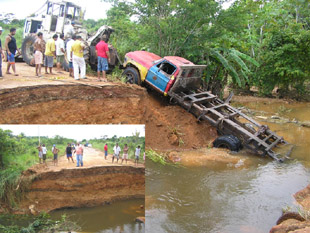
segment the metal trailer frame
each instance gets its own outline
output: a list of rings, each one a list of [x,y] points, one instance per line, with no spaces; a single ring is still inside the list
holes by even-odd
[[[173,86],[168,93],[170,100],[175,102],[194,115],[200,120],[206,120],[213,126],[217,128],[220,135],[233,135],[239,138],[245,148],[249,149],[256,154],[263,156],[268,156],[276,160],[281,162],[289,157],[286,155],[281,155],[275,152],[274,148],[281,144],[290,144],[281,137],[269,129],[267,125],[262,125],[229,104],[229,102],[233,95],[231,95],[224,101],[209,92],[200,90],[201,79],[199,75],[206,66],[184,66],[180,68],[183,70],[178,76]],[[197,75],[189,77],[193,69],[197,69]]]

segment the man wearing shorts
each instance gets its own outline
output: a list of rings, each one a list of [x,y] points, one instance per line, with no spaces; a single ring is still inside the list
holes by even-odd
[[[43,62],[43,54],[45,47],[45,41],[43,39],[43,34],[44,33],[40,32],[37,34],[37,38],[34,44],[35,54],[34,53],[35,64],[36,76],[42,77],[41,76],[41,69]]]
[[[16,34],[16,30],[15,28],[11,28],[10,30],[10,34],[8,34],[7,38],[6,36],[5,45],[7,53],[7,59],[8,63],[7,64],[7,68],[6,73],[8,74],[12,74],[9,72],[11,65],[15,76],[18,76],[17,72],[16,74],[15,61],[15,54],[17,50],[20,54],[19,48],[18,50],[16,43],[16,40],[14,36]]]
[[[54,156],[53,158],[54,166],[58,165],[58,155],[59,149],[55,147],[57,146],[54,144],[52,150],[52,152]]]
[[[71,48],[74,42],[75,42],[76,36],[74,35],[73,34],[72,39],[71,37],[67,43],[66,48],[66,53],[68,54],[66,54],[68,62],[69,62],[69,73],[70,77],[73,77],[73,64],[71,56]]]
[[[43,163],[46,163],[47,147],[46,149],[45,144],[43,144],[42,147],[43,161]]]
[[[42,163],[43,154],[41,145],[40,145],[37,147],[38,151],[39,161],[41,165]]]
[[[61,70],[61,68],[64,62],[65,57],[64,56],[65,52],[64,35],[65,34],[61,34],[59,37],[59,38],[56,42],[56,51],[57,67],[58,73],[62,73]]]
[[[48,74],[48,72],[47,68],[49,68],[50,74],[53,74],[52,70],[54,63],[54,57],[56,57],[56,48],[55,41],[57,41],[58,35],[56,34],[54,34],[52,38],[47,41],[45,49],[45,57],[44,59],[45,73]]]
[[[128,156],[128,151],[129,149],[126,143],[123,149],[123,153],[122,162],[121,162],[122,164],[124,160],[126,160],[126,164],[127,164]]]
[[[140,146],[139,145],[136,149],[135,154],[135,164],[137,167],[138,163],[141,150]]]
[[[106,72],[108,69],[108,61],[110,61],[110,57],[108,45],[106,42],[107,42],[107,37],[108,36],[104,35],[101,37],[101,41],[96,45],[96,54],[98,58],[98,66],[97,68],[98,80],[101,81],[100,74],[101,71],[102,73],[102,77],[103,81],[107,81],[106,76]]]
[[[104,147],[105,159],[106,161],[108,154],[108,149],[107,142]]]
[[[70,159],[71,157],[71,159],[74,164],[74,161],[72,155],[72,148],[70,143],[68,143],[66,149],[66,153],[68,161],[69,163]]]
[[[78,142],[77,141],[77,146],[75,148],[77,163],[77,167],[81,166],[80,165],[80,163],[82,168],[83,166],[83,149],[82,145]]]
[[[114,153],[113,152],[112,163],[114,162],[114,158],[118,159],[117,160],[117,164],[118,163],[119,157],[120,151],[121,153],[121,149],[118,144],[117,142],[113,149]]]

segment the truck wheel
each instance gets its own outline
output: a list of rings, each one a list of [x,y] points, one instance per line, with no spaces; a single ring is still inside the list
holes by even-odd
[[[232,151],[239,151],[241,148],[241,144],[240,140],[236,137],[232,135],[224,135],[219,137],[213,142],[213,146],[217,148],[226,148]]]
[[[24,38],[22,45],[22,52],[23,60],[29,65],[34,66],[34,48],[33,46],[35,42],[36,38],[35,36],[31,35],[28,36]]]
[[[127,67],[123,73],[123,75],[126,79],[126,83],[135,84],[140,85],[140,83],[141,85],[140,76],[136,68],[131,67]]]

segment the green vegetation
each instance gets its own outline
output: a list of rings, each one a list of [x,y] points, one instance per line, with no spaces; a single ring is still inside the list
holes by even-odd
[[[17,42],[17,47],[20,48],[21,48],[23,38],[23,34],[24,20],[20,20],[14,19],[10,24],[6,24],[0,21],[0,25],[3,29],[2,36],[1,34],[0,39],[2,43],[2,48],[4,48],[5,44],[4,46],[6,36],[10,33],[10,29],[13,28],[17,28],[15,37]]]
[[[91,146],[100,150],[104,151],[104,147],[107,142],[108,148],[108,152],[109,154],[113,154],[113,147],[114,147],[116,143],[118,143],[122,151],[123,151],[124,146],[126,143],[129,148],[128,153],[128,158],[130,159],[134,159],[135,157],[135,150],[137,146],[140,146],[141,148],[140,158],[142,159],[143,154],[145,150],[145,137],[140,137],[139,133],[134,134],[136,135],[124,137],[119,137],[119,139],[116,135],[111,138],[109,138],[105,136],[100,139],[94,139],[87,141],[93,145]]]
[[[5,203],[11,207],[15,207],[20,199],[23,197],[23,193],[27,190],[27,184],[31,181],[22,180],[21,182],[20,177],[22,172],[34,164],[38,162],[38,153],[37,148],[39,141],[39,137],[27,137],[23,134],[17,135],[19,136],[14,136],[11,131],[5,130],[0,129],[0,202]],[[52,154],[51,149],[54,143],[60,150],[60,154],[64,154],[65,150],[66,144],[73,141],[72,139],[68,139],[58,136],[53,137],[55,138],[41,137],[41,144],[45,144],[48,150],[47,155],[47,159],[52,159]]]
[[[163,165],[167,165],[168,164],[167,159],[165,154],[157,152],[151,149],[146,151],[146,157],[154,162],[159,163]]]
[[[205,88],[220,96],[227,85],[235,89],[249,90],[253,86],[257,87],[261,95],[270,96],[273,89],[277,87],[279,91],[279,95],[299,99],[309,96],[310,67],[308,63],[310,51],[310,13],[309,0],[251,0],[247,1],[237,0],[227,9],[223,9],[221,1],[205,0],[190,1],[184,0],[137,0],[133,2],[118,0],[102,0],[112,4],[112,8],[107,13],[107,19],[99,23],[106,23],[115,29],[110,41],[117,49],[122,59],[128,51],[145,49],[161,56],[172,55],[182,56],[192,61],[196,64],[204,64],[208,65],[204,76]],[[99,27],[94,21],[90,21],[85,23],[90,28]]]
[[[60,220],[52,220],[48,214],[43,213],[38,216],[33,218],[33,220],[29,223],[27,227],[20,226],[13,224],[17,222],[18,222],[21,217],[22,216],[9,216],[1,217],[1,220],[10,223],[9,225],[4,225],[0,224],[0,232],[5,233],[35,233],[39,232],[50,233],[62,231],[77,231],[81,228],[74,223],[68,220],[64,214]],[[31,218],[28,216],[23,216],[27,219]]]

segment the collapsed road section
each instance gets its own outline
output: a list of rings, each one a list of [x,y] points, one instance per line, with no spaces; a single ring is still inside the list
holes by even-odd
[[[97,85],[69,84],[61,84],[57,85],[40,85],[21,87],[2,89],[0,91],[0,106],[1,116],[0,123],[19,124],[32,124],[43,123],[55,124],[59,123],[64,124],[72,124],[77,123],[82,124],[90,124],[94,123],[99,124],[139,124],[144,123],[143,119],[144,111],[144,104],[146,93],[145,89],[138,87],[130,86],[122,84],[106,84],[101,86]]]
[[[137,198],[144,198],[145,186],[145,172],[144,167],[118,166],[100,166],[80,169],[63,169],[59,171],[49,171],[36,174],[32,169],[26,171],[22,179],[31,179],[32,181],[26,193],[24,198],[19,205],[18,213],[29,213],[29,211],[34,214],[44,211],[47,212],[58,209],[67,208],[90,207],[108,204],[113,201]]]

